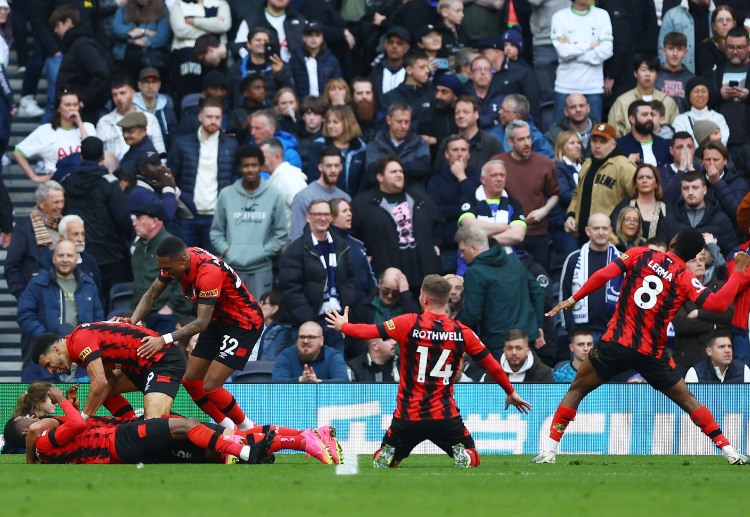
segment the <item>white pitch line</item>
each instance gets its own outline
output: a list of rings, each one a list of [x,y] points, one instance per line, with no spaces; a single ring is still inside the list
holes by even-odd
[[[359,471],[358,464],[358,456],[354,455],[347,460],[342,463],[336,466],[336,475],[357,475]]]

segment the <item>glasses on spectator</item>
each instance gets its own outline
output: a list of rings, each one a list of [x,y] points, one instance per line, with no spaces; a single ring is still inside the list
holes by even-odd
[[[746,47],[747,49],[747,44],[743,45],[726,45],[727,50],[732,51],[740,51],[745,49]]]
[[[505,109],[501,106],[498,110],[498,112],[504,112],[515,113],[519,113],[518,111],[514,110],[507,110]]]
[[[8,7],[0,7],[0,12],[10,12],[10,8]]]
[[[322,335],[298,335],[298,340],[302,342],[311,342],[323,337]]]
[[[490,67],[474,67],[476,68],[472,68],[472,72],[485,73],[490,73],[492,72],[492,68]]]
[[[314,218],[321,218],[325,217],[326,218],[331,217],[331,212],[323,213],[325,212],[308,212],[308,216],[309,215]]]
[[[625,218],[624,217],[623,222],[630,224],[640,223],[640,220],[637,218]]]
[[[384,295],[397,296],[401,293],[398,289],[391,289],[384,287],[380,287],[380,289]]]

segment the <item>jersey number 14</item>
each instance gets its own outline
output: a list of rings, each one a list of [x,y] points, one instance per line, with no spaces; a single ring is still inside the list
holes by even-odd
[[[451,351],[444,348],[437,362],[430,372],[430,377],[442,378],[442,383],[446,385],[450,383],[450,379],[453,374],[451,364],[447,364]],[[429,348],[424,346],[420,346],[416,348],[419,356],[419,364],[417,381],[421,383],[425,382],[428,358],[429,352]]]

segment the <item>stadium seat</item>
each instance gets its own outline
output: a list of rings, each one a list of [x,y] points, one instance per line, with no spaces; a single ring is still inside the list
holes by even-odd
[[[121,282],[113,285],[110,290],[108,308],[110,316],[115,315],[120,316],[124,311],[128,311],[131,309],[131,305],[133,294],[133,282]]]
[[[234,377],[233,382],[236,383],[267,383],[271,382],[272,374],[274,365],[274,361],[249,361],[243,371],[237,373]]]
[[[540,123],[538,127],[542,133],[546,132],[556,121],[554,119],[554,102],[548,101],[541,105],[541,119]]]

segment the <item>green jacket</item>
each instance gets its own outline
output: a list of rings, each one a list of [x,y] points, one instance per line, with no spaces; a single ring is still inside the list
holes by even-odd
[[[491,350],[502,349],[504,345],[504,335],[513,328],[521,328],[528,334],[530,341],[537,339],[544,322],[544,291],[535,279],[516,256],[507,254],[502,246],[495,246],[475,257],[464,276],[464,308],[460,320],[477,331],[484,344]]]

